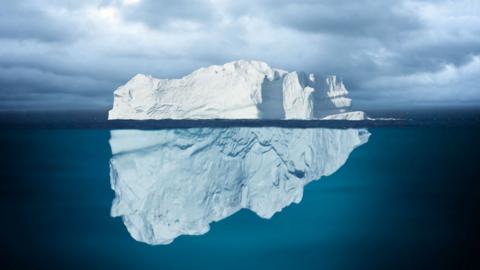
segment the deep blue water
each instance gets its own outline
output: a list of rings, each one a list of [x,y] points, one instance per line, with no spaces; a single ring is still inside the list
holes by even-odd
[[[251,212],[244,210],[211,226],[210,232],[202,236],[183,236],[166,246],[151,246],[138,242],[131,238],[120,218],[110,218],[110,208],[114,194],[109,184],[110,134],[107,129],[13,129],[0,131],[1,165],[0,210],[2,214],[1,225],[1,265],[9,267],[48,268],[55,266],[78,269],[92,268],[129,269],[477,269],[480,253],[479,231],[480,195],[479,172],[480,128],[474,126],[446,127],[418,127],[372,128],[370,141],[353,152],[345,165],[334,174],[306,186],[302,203],[285,208],[269,220],[261,219]]]

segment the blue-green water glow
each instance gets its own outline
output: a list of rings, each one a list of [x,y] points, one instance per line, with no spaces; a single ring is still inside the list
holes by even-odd
[[[120,218],[110,218],[110,208],[114,193],[110,188],[108,163],[111,156],[108,130],[44,130],[32,129],[4,131],[0,134],[1,148],[1,174],[0,207],[2,214],[1,261],[6,266],[46,267],[57,266],[83,269],[87,267],[119,269],[352,269],[472,268],[479,254],[478,229],[480,225],[478,217],[480,188],[478,181],[478,167],[480,129],[473,127],[432,127],[428,128],[413,127],[409,128],[378,128],[369,130],[372,134],[369,142],[353,151],[346,164],[333,175],[307,185],[302,202],[288,207],[269,220],[261,219],[251,212],[244,210],[211,226],[211,231],[202,236],[182,236],[167,246],[151,246],[132,240]]]

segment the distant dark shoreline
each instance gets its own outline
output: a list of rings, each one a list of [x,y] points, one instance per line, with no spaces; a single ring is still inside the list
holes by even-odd
[[[398,120],[375,120],[355,121],[333,120],[258,120],[254,119],[232,120],[219,119],[203,120],[107,120],[107,111],[34,111],[0,112],[0,129],[21,129],[25,128],[54,129],[157,129],[184,128],[193,128],[208,127],[212,128],[235,127],[272,127],[295,128],[362,128],[385,127],[438,126],[480,126],[480,109],[444,109],[440,110],[382,111],[366,111],[369,116],[375,118],[394,118]]]

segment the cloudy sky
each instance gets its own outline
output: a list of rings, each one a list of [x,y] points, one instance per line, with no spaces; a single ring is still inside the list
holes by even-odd
[[[480,1],[476,0],[356,0],[267,0],[263,1],[193,0],[86,0],[82,1],[56,0],[0,0],[0,110],[25,109],[104,109],[110,106],[114,89],[137,73],[145,73],[164,78],[172,78],[182,76],[199,67],[241,59],[263,60],[274,67],[290,70],[301,70],[325,75],[336,74],[343,78],[358,108],[403,108],[430,106],[480,106]]]

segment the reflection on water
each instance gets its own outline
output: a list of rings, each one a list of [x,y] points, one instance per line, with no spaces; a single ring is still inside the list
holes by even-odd
[[[302,198],[304,185],[323,176],[332,174],[344,164],[352,150],[368,141],[369,133],[364,129],[335,129],[313,128],[308,129],[266,128],[205,128],[175,129],[151,131],[131,130],[112,130],[110,144],[113,155],[110,162],[111,187],[115,192],[115,198],[112,204],[111,214],[115,217],[121,216],[126,227],[134,239],[150,244],[168,244],[181,235],[197,235],[207,233],[211,222],[221,220],[244,208],[251,210],[263,218],[269,218],[293,202],[299,203]]]

